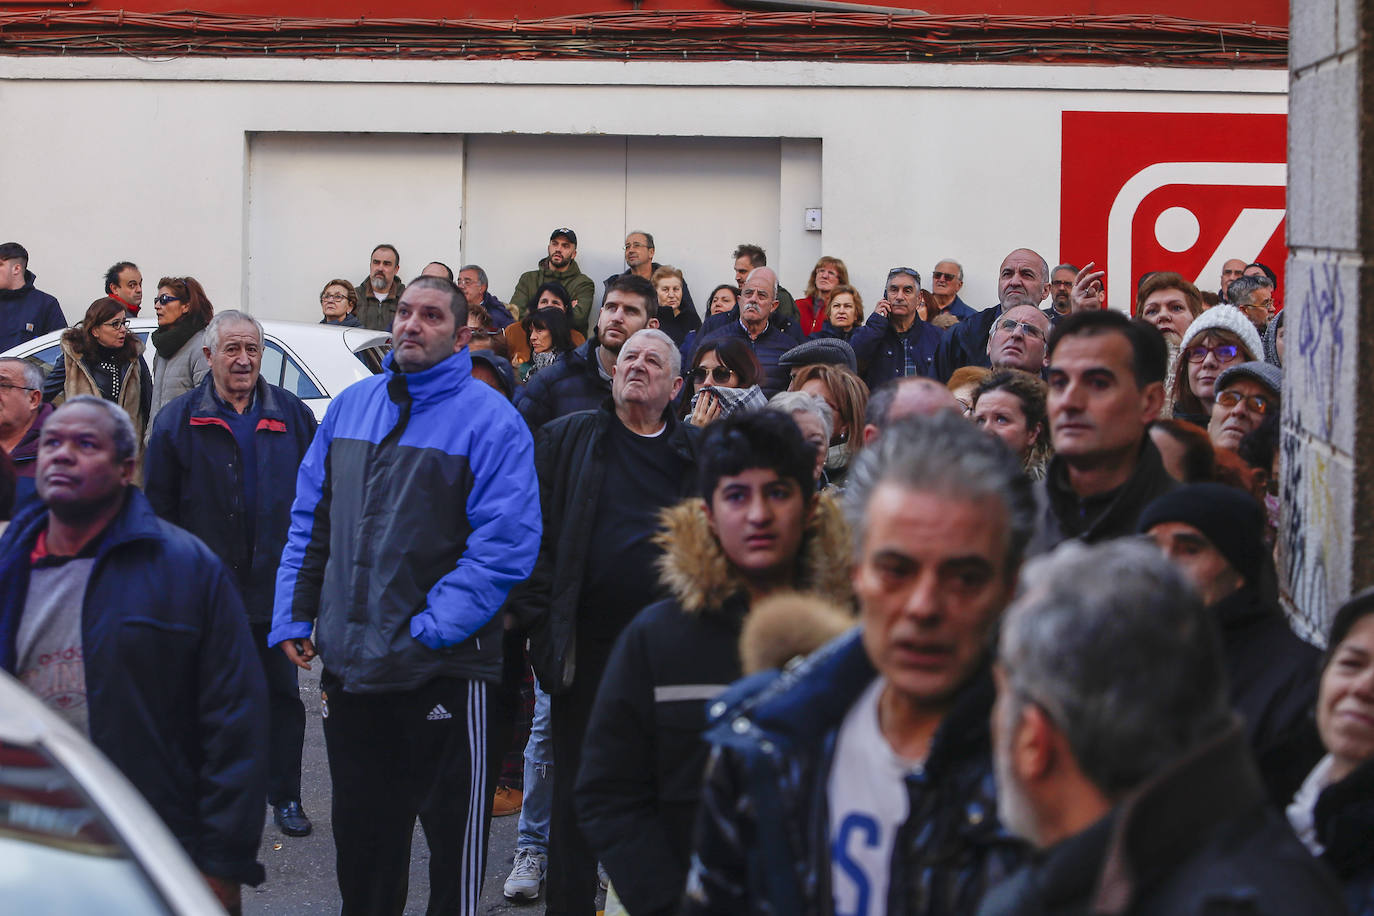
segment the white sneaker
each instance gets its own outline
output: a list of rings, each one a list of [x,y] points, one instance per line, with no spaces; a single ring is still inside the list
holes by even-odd
[[[537,900],[541,894],[547,865],[547,856],[533,848],[518,848],[515,854],[513,867],[504,884],[504,896],[508,899]]]

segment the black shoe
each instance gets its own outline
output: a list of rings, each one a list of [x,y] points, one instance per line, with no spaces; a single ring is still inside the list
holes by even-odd
[[[301,837],[309,835],[312,831],[312,823],[303,810],[299,801],[292,800],[273,806],[273,818],[275,823],[286,836]]]

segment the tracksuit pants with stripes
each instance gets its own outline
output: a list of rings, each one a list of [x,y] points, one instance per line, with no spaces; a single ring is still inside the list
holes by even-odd
[[[494,778],[488,760],[488,685],[477,681],[439,677],[412,691],[371,694],[346,693],[326,669],[321,684],[323,727],[333,789],[332,823],[343,916],[400,916],[405,909],[414,823],[419,816],[430,851],[430,897],[427,914],[477,915],[484,869]]]

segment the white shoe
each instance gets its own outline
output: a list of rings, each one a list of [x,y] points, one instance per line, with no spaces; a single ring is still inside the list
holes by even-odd
[[[518,848],[515,854],[513,867],[504,884],[504,896],[508,899],[537,900],[541,895],[547,864],[547,856],[532,848]]]

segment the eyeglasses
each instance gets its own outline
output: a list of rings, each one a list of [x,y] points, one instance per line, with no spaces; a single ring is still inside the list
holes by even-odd
[[[9,390],[38,391],[41,389],[18,385],[7,382],[0,382],[0,391]]]
[[[329,293],[321,296],[321,301],[344,301],[348,298],[346,294],[338,293]]]
[[[1230,409],[1244,401],[1247,408],[1260,415],[1266,415],[1274,403],[1265,395],[1243,395],[1238,391],[1231,389],[1222,392],[1215,397],[1216,403],[1226,409]]]
[[[692,370],[691,377],[694,384],[700,384],[704,382],[709,374],[712,380],[718,384],[725,384],[735,374],[733,370],[725,366],[717,366],[709,370],[705,367],[699,366]]]
[[[164,294],[158,296],[153,300],[156,305],[165,305],[172,302],[183,301],[178,297]]]
[[[1198,345],[1187,348],[1184,352],[1188,362],[1199,363],[1204,361],[1209,354],[1214,354],[1219,362],[1227,362],[1235,358],[1240,351],[1240,346],[1233,344],[1224,344],[1211,347],[1203,345]]]
[[[935,280],[951,281],[958,279],[958,275],[939,271],[932,271],[931,277]]]
[[[114,330],[122,330],[127,328],[127,321],[122,318],[118,318],[102,323],[102,326]]]
[[[1039,340],[1046,340],[1046,335],[1042,330],[1034,325],[1008,318],[1004,318],[995,323],[995,329],[1013,333],[1019,328],[1024,335]]]

